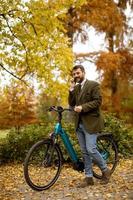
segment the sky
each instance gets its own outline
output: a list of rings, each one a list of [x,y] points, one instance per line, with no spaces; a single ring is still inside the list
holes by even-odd
[[[106,45],[104,38],[105,40],[105,34],[96,34],[96,32],[94,28],[93,27],[89,27],[88,32],[88,36],[89,38],[85,44],[81,43],[80,41],[75,43],[73,46],[73,52],[76,53],[85,53],[99,51],[103,50],[104,52],[106,49],[106,47],[107,43]],[[93,63],[88,61],[85,61],[81,64],[84,66],[86,73],[86,78],[90,80],[97,80],[98,76],[98,73],[96,71],[96,67]]]
[[[103,33],[99,33],[98,35],[93,27],[89,27],[88,31],[88,35],[89,37],[88,41],[84,44],[80,42],[76,42],[73,47],[73,52],[76,53],[86,53],[98,51],[106,51],[107,49],[107,43],[105,41],[105,34]],[[84,66],[86,73],[86,77],[91,80],[95,80],[99,81],[97,79],[99,75],[98,74],[96,71],[96,66],[92,63],[88,61],[86,61],[81,64]],[[130,18],[128,22],[128,23],[133,29],[133,13],[130,8],[129,5],[127,5],[127,9],[125,11],[126,16],[128,16]],[[128,34],[128,37],[125,37],[125,42],[124,40],[125,47],[128,42],[129,38],[129,37],[133,38],[133,35],[129,36]],[[117,3],[117,0],[116,1]]]

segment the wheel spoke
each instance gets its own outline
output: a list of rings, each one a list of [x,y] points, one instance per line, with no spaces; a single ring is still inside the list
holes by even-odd
[[[60,173],[61,163],[61,156],[60,151],[57,146],[52,146],[50,143],[50,142],[41,141],[39,144],[39,142],[31,148],[25,162],[25,169],[24,167],[25,173],[25,177],[27,182],[30,186],[33,189],[38,190],[42,190],[47,189],[52,186],[57,179]],[[55,162],[56,160],[58,163],[58,164]]]

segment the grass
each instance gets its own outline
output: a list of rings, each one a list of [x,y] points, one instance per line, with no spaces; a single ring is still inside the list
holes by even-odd
[[[9,130],[0,130],[0,139],[5,138],[9,132]]]

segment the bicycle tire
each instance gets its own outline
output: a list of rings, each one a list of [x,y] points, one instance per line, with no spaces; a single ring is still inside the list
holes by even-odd
[[[50,140],[42,140],[38,142],[31,147],[25,159],[24,164],[24,176],[27,183],[30,187],[34,190],[40,191],[48,189],[56,182],[59,176],[61,171],[62,161],[61,151],[58,145],[56,144],[53,145],[52,141]]]
[[[105,159],[107,166],[111,171],[111,173],[113,173],[117,165],[118,159],[118,150],[116,145],[111,135],[101,135],[101,136],[99,135],[97,139],[97,148],[98,150],[101,154],[104,159]],[[100,169],[95,164],[94,162],[93,165],[93,176],[96,178],[101,179],[102,177],[102,173]]]

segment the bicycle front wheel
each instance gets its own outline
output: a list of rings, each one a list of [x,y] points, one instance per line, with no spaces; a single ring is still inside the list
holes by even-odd
[[[113,173],[117,165],[118,159],[118,152],[117,147],[112,137],[109,136],[111,135],[102,135],[97,138],[97,148],[100,153],[105,161],[107,165],[107,166],[111,171],[111,173]],[[99,179],[103,178],[102,177],[102,173],[101,171],[95,162],[93,164],[93,173],[94,177],[98,178]]]
[[[62,164],[61,160],[62,158],[60,149],[57,144],[55,144],[53,145],[51,140],[42,140],[33,145],[29,151],[26,157],[24,164],[24,176],[27,183],[32,189],[39,191],[45,190],[51,187],[57,180],[60,174],[61,168],[61,164]]]

